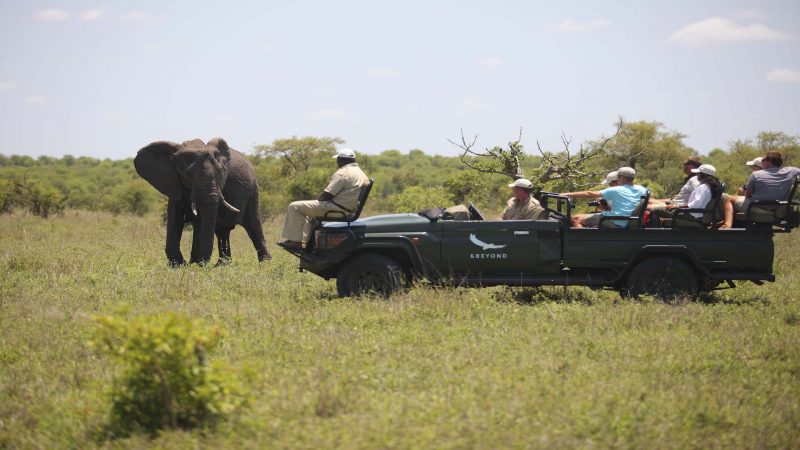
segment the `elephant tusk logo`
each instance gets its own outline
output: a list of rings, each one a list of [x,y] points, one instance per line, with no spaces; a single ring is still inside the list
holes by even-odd
[[[482,248],[482,250],[497,249],[501,249],[506,247],[506,244],[501,245],[488,243],[482,241],[477,238],[475,234],[470,234],[469,239],[473,244]]]

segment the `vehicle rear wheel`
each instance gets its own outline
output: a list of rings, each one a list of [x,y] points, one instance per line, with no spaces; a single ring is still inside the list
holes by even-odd
[[[355,258],[344,265],[340,270],[337,276],[337,289],[339,297],[356,296],[373,293],[386,297],[406,286],[406,275],[402,267],[394,260],[386,256],[378,254],[367,254]]]
[[[637,298],[641,295],[647,294],[658,298],[663,301],[668,301],[680,296],[695,296],[698,291],[698,281],[694,270],[685,262],[677,258],[669,257],[652,257],[639,262],[628,275],[624,288],[621,292],[622,295]]]

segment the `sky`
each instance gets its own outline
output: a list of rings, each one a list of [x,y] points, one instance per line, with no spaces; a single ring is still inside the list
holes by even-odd
[[[686,135],[685,143],[702,154],[769,129],[800,135],[800,1],[679,0],[663,1],[483,1],[479,0],[329,1],[147,1],[22,1],[0,0],[0,154],[127,158],[152,141],[225,138],[233,148],[249,152],[254,145],[292,136],[339,136],[358,152],[377,153],[390,148],[455,156],[460,151],[446,140],[478,135],[476,147],[492,147],[516,139],[522,129],[523,144],[532,152],[539,141],[545,150],[560,150],[562,132],[576,144],[613,133],[616,119],[657,121]]]

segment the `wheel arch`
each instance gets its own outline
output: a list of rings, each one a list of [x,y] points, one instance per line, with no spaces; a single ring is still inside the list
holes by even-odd
[[[647,245],[638,249],[629,260],[629,262],[621,273],[616,281],[617,284],[623,283],[627,278],[636,265],[647,259],[658,257],[672,257],[683,261],[689,265],[697,274],[698,281],[708,280],[713,277],[697,256],[691,249],[684,245]]]

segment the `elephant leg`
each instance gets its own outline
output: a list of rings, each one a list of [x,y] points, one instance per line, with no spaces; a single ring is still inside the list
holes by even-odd
[[[271,255],[267,249],[257,200],[257,195],[251,196],[244,214],[242,224],[251,240],[257,252],[259,262],[271,259]]]
[[[178,201],[169,200],[167,208],[167,228],[165,252],[170,266],[174,267],[187,264],[180,250],[180,243],[182,235],[184,223],[184,209]]]
[[[231,259],[230,236],[231,228],[224,229],[220,229],[214,230],[218,240],[218,245],[219,259],[216,265],[218,266],[225,265],[229,263]]]

